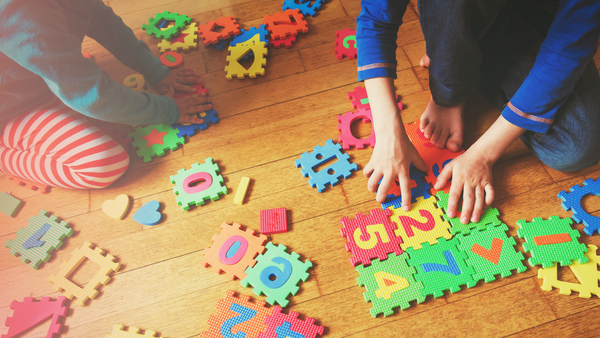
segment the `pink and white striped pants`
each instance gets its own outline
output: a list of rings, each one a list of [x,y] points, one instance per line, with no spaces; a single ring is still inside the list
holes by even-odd
[[[5,173],[48,185],[57,187],[81,189],[96,189],[106,187],[114,182],[125,173],[129,164],[128,154],[118,142],[94,125],[81,114],[64,105],[57,97],[52,98],[26,112],[9,120],[4,127],[0,140],[0,170]]]

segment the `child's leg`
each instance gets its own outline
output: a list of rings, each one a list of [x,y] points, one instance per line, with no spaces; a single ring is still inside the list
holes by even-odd
[[[52,97],[51,99],[25,113],[11,119],[7,123],[0,138],[0,170],[5,173],[49,185],[67,188],[94,189],[106,187],[116,181],[127,170],[129,163],[128,154],[120,144],[95,126],[83,116],[64,105],[58,98]]]

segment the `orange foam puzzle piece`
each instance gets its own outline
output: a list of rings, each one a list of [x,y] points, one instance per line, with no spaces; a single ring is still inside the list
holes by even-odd
[[[233,16],[226,17],[222,17],[216,20],[210,21],[207,23],[198,27],[198,32],[205,45],[216,44],[221,40],[228,39],[232,35],[239,35],[241,32],[239,25]],[[214,30],[218,27],[224,28],[219,32]]]
[[[277,40],[284,39],[289,36],[296,36],[299,32],[308,33],[308,24],[301,13],[298,9],[290,10],[292,9],[288,9],[283,12],[279,12],[272,15],[266,15],[263,20],[263,21],[270,33],[272,40]]]

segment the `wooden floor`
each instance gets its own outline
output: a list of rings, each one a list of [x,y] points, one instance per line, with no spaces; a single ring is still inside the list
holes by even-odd
[[[270,236],[274,242],[283,244],[315,264],[297,296],[291,297],[288,309],[316,319],[329,337],[464,336],[600,336],[600,299],[584,299],[541,290],[536,267],[517,275],[427,301],[385,318],[372,318],[357,281],[358,273],[352,268],[339,231],[341,218],[380,207],[366,187],[367,181],[360,172],[371,156],[372,149],[347,151],[360,170],[349,179],[321,194],[311,187],[292,162],[303,153],[331,138],[337,141],[337,115],[352,110],[345,93],[357,86],[356,60],[337,60],[334,54],[335,31],[353,27],[361,6],[358,0],[329,0],[316,17],[308,17],[309,33],[300,35],[291,49],[269,49],[266,75],[255,79],[226,81],[224,70],[227,52],[199,44],[198,49],[184,54],[185,63],[200,73],[211,95],[222,122],[195,136],[180,149],[145,164],[131,151],[132,163],[127,173],[115,184],[103,190],[78,191],[53,188],[48,196],[16,186],[5,176],[0,176],[0,186],[25,202],[22,209],[14,220],[0,213],[0,244],[14,237],[17,230],[42,208],[70,223],[76,232],[43,268],[35,271],[4,250],[0,250],[0,322],[11,315],[10,302],[28,297],[58,297],[47,280],[70,255],[71,251],[89,241],[117,257],[123,267],[86,308],[71,303],[62,337],[104,337],[117,324],[155,330],[165,337],[196,337],[208,328],[207,318],[216,312],[215,304],[229,289],[258,299],[251,290],[198,264],[222,221],[235,222],[259,231],[259,210],[280,207],[288,208],[290,232]],[[497,197],[493,205],[516,238],[516,220],[555,215],[566,217],[572,215],[561,208],[557,193],[591,177],[600,177],[600,165],[568,175],[546,167],[518,140],[493,168]],[[166,0],[105,0],[156,54],[158,41],[146,35],[141,26],[150,16],[166,10],[188,15],[200,23],[232,14],[244,29],[262,24],[262,17],[280,11],[283,0]],[[427,71],[417,65],[425,50],[415,1],[411,3],[399,33],[397,92],[405,106],[403,121],[418,120],[430,97]],[[230,194],[219,200],[184,212],[177,206],[169,178],[179,170],[212,156],[221,168]],[[468,103],[466,145],[470,144],[490,126],[500,112],[478,95]],[[97,63],[118,83],[133,73],[92,40],[85,40],[82,51],[93,54]],[[148,200],[161,201],[165,221],[154,227],[143,226],[132,220],[133,213]],[[123,221],[108,218],[101,210],[101,203],[125,192],[134,202]],[[242,176],[253,178],[245,205],[233,205],[233,197]],[[84,285],[95,271],[93,263],[86,263],[72,279]],[[584,199],[585,209],[599,215],[600,199],[595,196]],[[28,333],[25,337],[41,337],[48,327],[47,323]],[[589,237],[582,232],[581,241],[600,246],[600,236]],[[568,268],[562,272],[564,280],[575,280]],[[360,127],[358,133],[367,136],[371,124]],[[0,335],[8,330],[0,327]]]

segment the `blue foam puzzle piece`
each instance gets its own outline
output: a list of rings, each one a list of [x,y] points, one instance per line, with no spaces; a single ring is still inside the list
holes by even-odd
[[[230,43],[230,46],[236,46],[236,45],[247,41],[253,37],[257,34],[260,34],[260,41],[266,42],[268,46],[268,40],[267,38],[268,34],[268,30],[266,29],[266,25],[262,24],[257,28],[252,26],[249,30],[241,29],[241,33],[233,38]]]
[[[421,196],[426,199],[432,196],[429,193],[430,186],[424,179],[426,174],[416,169],[411,163],[409,173],[410,178],[416,182],[417,186],[411,189],[411,203],[416,203],[416,198]],[[397,196],[392,194],[388,194],[384,202],[381,204],[383,209],[387,209],[388,207],[393,206],[397,209],[402,207],[402,196],[400,195]]]
[[[158,224],[162,219],[162,214],[158,210],[160,207],[160,203],[156,199],[145,204],[133,215],[133,219],[137,222],[141,224],[150,226]]]
[[[319,8],[324,4],[325,0],[318,0],[314,1],[313,5],[311,7],[310,1],[301,1],[297,4],[295,0],[285,0],[282,8],[285,12],[286,9],[298,9],[303,15],[307,15],[314,16]]]
[[[578,223],[583,223],[585,226],[584,231],[586,234],[591,236],[595,231],[600,233],[600,218],[589,214],[585,211],[581,205],[581,200],[585,195],[592,194],[600,197],[600,179],[594,180],[591,178],[584,181],[582,186],[576,185],[570,188],[570,192],[562,191],[557,196],[563,201],[561,205],[567,211],[570,209],[573,213],[572,219]]]
[[[224,48],[230,44],[230,40],[232,39],[224,39],[215,44],[215,48],[216,47],[218,51],[222,51]]]
[[[220,122],[218,117],[218,113],[213,109],[205,111],[206,116],[203,117],[199,114],[195,115],[199,118],[204,119],[204,123],[198,124],[194,124],[184,125],[180,123],[173,124],[173,128],[178,129],[177,137],[182,137],[185,135],[189,137],[194,136],[198,130],[203,131],[209,127],[208,123],[213,124],[213,125]]]

